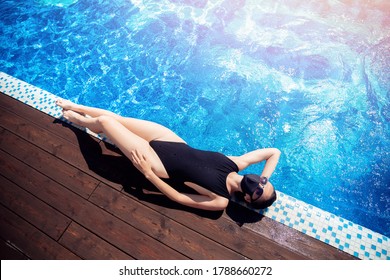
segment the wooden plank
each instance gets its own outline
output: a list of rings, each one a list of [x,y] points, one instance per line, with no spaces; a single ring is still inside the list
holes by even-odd
[[[11,244],[0,238],[0,259],[3,260],[28,260],[28,258],[24,255]]]
[[[251,259],[308,259],[302,253],[292,251],[284,246],[277,243],[245,227],[240,227],[229,218],[223,217],[216,219],[208,217],[202,212],[197,212],[202,215],[195,215],[196,211],[184,207],[176,206],[169,206],[169,199],[163,196],[159,197],[157,203],[155,198],[149,198],[147,194],[143,196],[136,198],[144,204],[158,212],[162,215],[166,216],[191,229],[198,232],[211,239]],[[242,211],[242,215],[250,215],[251,213]]]
[[[119,248],[136,259],[185,259],[186,257],[180,253],[168,247],[131,226],[103,210],[47,177],[14,158],[10,157],[6,166],[2,171],[4,177],[13,177],[13,182],[34,195],[95,234]]]
[[[30,121],[35,124],[66,140],[75,145],[79,146],[80,138],[91,137],[84,132],[66,123],[59,119],[57,119],[23,103],[11,97],[4,94],[0,94],[0,106],[3,109],[8,111]],[[109,155],[118,155],[119,148],[118,150],[111,145],[107,145],[110,147],[104,151]],[[100,147],[107,146],[105,142],[98,140],[96,141],[100,143]],[[111,148],[115,150],[114,152],[111,152]],[[92,138],[96,140],[93,136]]]
[[[51,154],[56,156],[67,163],[102,181],[106,181],[111,180],[111,185],[118,189],[122,189],[121,180],[123,173],[115,169],[110,165],[102,165],[101,162],[106,157],[119,164],[117,157],[102,154],[102,144],[96,139],[77,129],[72,128],[77,135],[79,141],[79,145],[75,145],[43,128],[34,124],[29,120],[23,118],[3,108],[0,108],[0,117],[1,121],[0,125],[4,128]]]
[[[80,258],[52,239],[3,206],[0,204],[0,238],[18,248],[18,250],[31,259],[78,259]]]
[[[121,260],[134,259],[117,248],[105,241],[100,238],[94,234],[76,223],[72,222],[69,227],[61,238],[59,242],[63,245],[71,250],[84,259],[93,260]]]
[[[0,132],[0,146],[2,150],[6,150],[8,153],[49,177],[82,196],[88,198],[99,183],[99,181],[91,176],[86,174],[80,170],[66,163],[60,159],[39,148],[16,135],[8,131]]]
[[[152,236],[161,242],[171,247],[180,247],[180,251],[191,259],[244,259],[244,256],[220,244],[216,243],[200,234],[191,230],[186,227],[151,209],[146,207],[140,203],[107,186],[102,184],[96,190],[91,197],[90,200],[101,207],[106,210],[146,233]]]
[[[278,243],[283,245],[293,251],[305,253],[304,255],[311,259],[322,260],[347,260],[358,259],[351,255],[327,244],[323,242],[284,225],[266,217],[259,223],[245,225],[245,227],[249,228],[257,233],[267,237]]]
[[[4,94],[0,94],[0,107],[6,110],[24,118],[39,126],[44,129],[49,130],[54,134],[60,137],[65,139],[71,143],[77,145],[78,141],[76,136],[73,132],[69,130],[63,129],[61,121],[56,119],[51,116],[44,113],[13,98]]]
[[[0,108],[0,112],[1,126],[19,136],[43,149],[52,154],[60,157],[60,156],[64,155],[71,159],[75,166],[79,167],[79,168],[88,170],[87,165],[80,154],[80,152],[75,149],[70,147],[70,143],[60,137],[53,134],[47,130],[35,125],[29,120],[23,118],[17,115],[2,108]]]
[[[30,223],[54,239],[58,240],[70,223],[70,219],[69,219],[54,209],[30,194],[2,176],[0,176],[0,203],[18,215],[22,217]],[[0,151],[0,166],[3,162],[4,152]]]

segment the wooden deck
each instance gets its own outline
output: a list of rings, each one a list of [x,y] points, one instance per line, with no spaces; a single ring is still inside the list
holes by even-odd
[[[265,217],[261,217],[234,203],[223,213],[211,213],[185,208],[170,201],[156,191],[117,150],[87,134],[3,94],[0,94],[0,252],[1,259],[354,259],[350,255]],[[236,223],[246,222],[242,227]]]

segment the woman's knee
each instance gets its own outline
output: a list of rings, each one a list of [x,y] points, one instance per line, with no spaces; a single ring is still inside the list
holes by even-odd
[[[101,115],[101,116],[96,117],[96,119],[98,123],[101,127],[104,127],[110,124],[111,123],[116,121],[113,117],[105,115]]]

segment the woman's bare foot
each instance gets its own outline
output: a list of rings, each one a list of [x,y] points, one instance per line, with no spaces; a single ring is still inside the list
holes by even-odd
[[[56,100],[56,105],[64,109],[65,110],[73,110],[77,108],[77,105],[74,103],[68,100],[61,99],[57,99],[59,100]]]
[[[103,132],[100,125],[96,118],[94,118],[88,117],[81,113],[76,112],[72,110],[65,110],[64,108],[63,113],[63,117],[67,120],[73,123],[82,127],[85,127],[94,132],[98,134]]]
[[[87,115],[83,112],[82,111],[82,106],[79,105],[68,100],[61,99],[57,99],[59,100],[56,100],[56,105],[62,108],[64,112],[65,111],[70,110],[75,112],[83,116],[87,117]],[[65,115],[64,117],[66,118]]]
[[[81,124],[83,120],[82,118],[86,118],[84,116],[74,111],[70,110],[63,109],[63,117],[67,120],[71,122],[76,124],[81,125]]]

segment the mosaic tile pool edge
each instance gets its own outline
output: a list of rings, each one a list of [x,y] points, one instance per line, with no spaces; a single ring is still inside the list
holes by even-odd
[[[360,259],[375,259],[390,260],[390,242],[389,238],[364,227],[313,206],[281,192],[278,192],[278,200],[270,208],[259,212],[272,219],[306,234],[337,248]],[[59,98],[51,93],[43,90],[0,71],[0,92],[10,96],[24,103],[56,118],[61,118],[61,111],[59,107],[55,105],[55,100]],[[97,135],[87,130],[85,131],[105,141],[109,141],[102,135]]]

